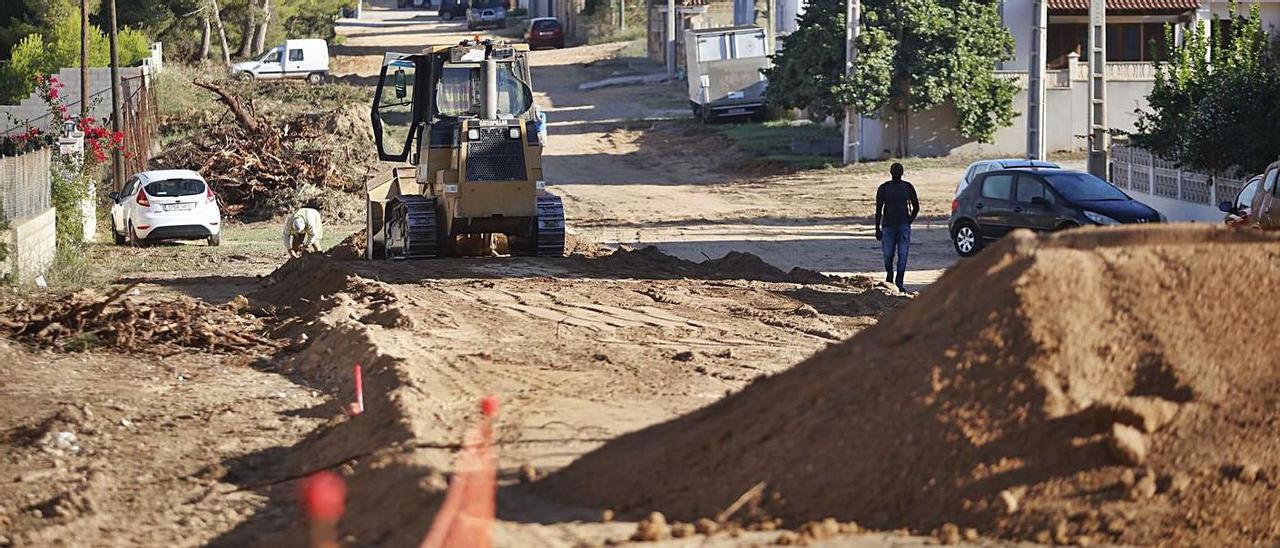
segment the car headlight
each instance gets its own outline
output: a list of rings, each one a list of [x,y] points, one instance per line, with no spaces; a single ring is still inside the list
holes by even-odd
[[[1084,211],[1084,216],[1091,221],[1100,225],[1120,224],[1117,220],[1102,214],[1090,211]]]

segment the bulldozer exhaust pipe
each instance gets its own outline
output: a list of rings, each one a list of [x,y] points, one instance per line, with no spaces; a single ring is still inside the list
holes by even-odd
[[[490,120],[494,120],[498,118],[498,101],[497,78],[498,63],[494,60],[490,59],[485,59],[481,64],[483,82],[482,109],[482,119]]]

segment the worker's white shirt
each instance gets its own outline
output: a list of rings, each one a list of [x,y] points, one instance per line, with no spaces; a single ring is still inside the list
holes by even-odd
[[[302,208],[286,218],[283,231],[283,241],[286,249],[292,249],[292,238],[295,234],[293,230],[293,218],[301,218],[304,222],[304,227],[301,233],[303,237],[303,249],[313,245],[318,247],[323,237],[323,231],[320,214],[317,210],[309,208]]]

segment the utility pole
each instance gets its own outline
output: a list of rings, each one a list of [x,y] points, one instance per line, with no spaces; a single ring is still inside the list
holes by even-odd
[[[626,13],[625,0],[619,0],[620,16],[620,31],[626,31]]]
[[[860,22],[860,0],[846,0],[846,55],[845,72],[850,79],[854,78]],[[860,162],[860,149],[861,119],[860,115],[853,106],[846,106],[845,111],[843,149],[843,163],[848,164]]]
[[[676,13],[675,0],[667,0],[666,27],[667,31],[666,50],[666,58],[668,81],[675,81],[676,65],[676,39],[675,35],[676,29]]]
[[[81,23],[80,74],[80,118],[83,119],[89,117],[89,98],[90,94],[89,73],[88,48],[89,35],[88,0],[80,0]]]
[[[775,36],[776,32],[775,11],[777,0],[765,0],[766,8],[765,16],[766,18],[766,49],[768,54],[772,55],[776,53]]]
[[[1103,179],[1108,179],[1108,144],[1109,138],[1106,111],[1106,23],[1105,0],[1090,0],[1089,17],[1089,106],[1088,173]]]
[[[110,30],[110,56],[112,87],[112,128],[114,132],[122,131],[122,95],[121,80],[119,71],[118,34],[116,0],[108,0],[109,4]],[[124,179],[124,169],[122,151],[118,147],[113,150],[113,189],[117,192],[121,190],[121,186]]]
[[[1045,116],[1044,110],[1045,102],[1045,83],[1044,76],[1046,65],[1044,57],[1047,47],[1046,43],[1047,23],[1047,7],[1046,0],[1033,0],[1033,20],[1029,74],[1027,95],[1028,99],[1027,120],[1027,158],[1031,160],[1044,160],[1046,153],[1046,139],[1044,134]]]

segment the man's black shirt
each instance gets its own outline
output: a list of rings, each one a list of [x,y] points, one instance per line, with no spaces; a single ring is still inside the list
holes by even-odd
[[[917,194],[912,184],[904,180],[895,181],[891,180],[881,184],[877,192],[875,220],[877,227],[890,226],[895,226],[912,223],[919,212],[919,204]]]

